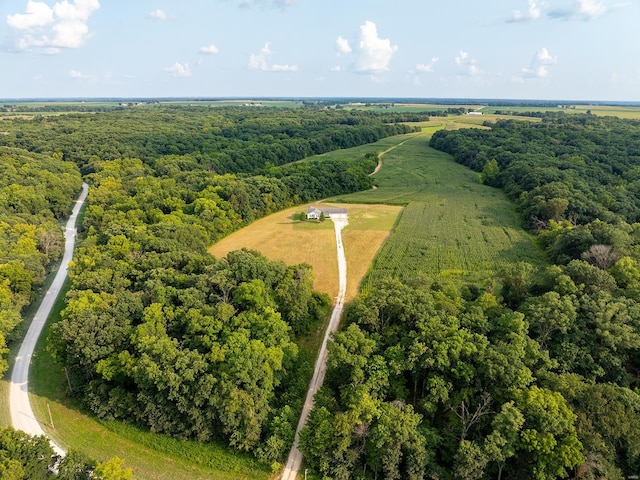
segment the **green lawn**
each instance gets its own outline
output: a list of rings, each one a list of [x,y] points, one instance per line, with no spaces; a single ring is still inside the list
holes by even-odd
[[[489,277],[504,264],[524,260],[536,265],[545,264],[542,255],[526,232],[520,227],[512,205],[501,190],[481,184],[477,173],[454,162],[450,156],[429,147],[429,135],[422,135],[414,138],[383,156],[383,168],[375,177],[376,189],[338,197],[331,201],[362,203],[382,203],[406,205],[392,235],[383,246],[375,261],[368,280],[390,276],[413,282],[425,277],[442,276],[476,279]]]

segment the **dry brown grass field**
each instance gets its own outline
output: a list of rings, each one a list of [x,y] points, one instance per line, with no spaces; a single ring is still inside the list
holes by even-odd
[[[338,270],[336,252],[335,235],[332,222],[328,220],[324,222],[301,222],[296,218],[308,205],[302,205],[279,212],[259,220],[214,244],[208,251],[213,255],[221,258],[231,251],[246,248],[259,251],[269,259],[282,261],[288,265],[307,263],[312,266],[315,274],[314,288],[329,295],[333,298],[338,294]],[[357,295],[359,286],[376,254],[394,226],[396,219],[402,208],[397,206],[348,204],[349,225],[343,230],[343,241],[345,248],[348,276],[346,301],[352,300]],[[322,203],[326,206],[345,206],[336,204]]]

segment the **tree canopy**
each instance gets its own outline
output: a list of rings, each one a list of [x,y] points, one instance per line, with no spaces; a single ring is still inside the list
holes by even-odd
[[[21,320],[22,309],[34,299],[37,288],[42,285],[47,271],[62,255],[64,248],[64,237],[58,223],[70,210],[73,199],[80,189],[82,180],[77,166],[72,163],[63,161],[59,155],[48,156],[29,152],[18,148],[0,147],[0,374],[7,370],[6,353],[6,341],[12,339],[12,333]]]

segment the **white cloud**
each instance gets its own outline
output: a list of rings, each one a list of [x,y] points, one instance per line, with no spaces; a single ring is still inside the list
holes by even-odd
[[[294,72],[298,71],[298,66],[296,65],[285,65],[274,64],[271,68],[272,71],[285,72]]]
[[[268,66],[265,57],[261,55],[251,54],[248,67],[252,70],[267,70]]]
[[[568,9],[561,9],[550,11],[548,15],[552,18],[568,20],[577,20],[590,21],[602,16],[610,10],[604,3],[597,0],[578,0]]]
[[[270,67],[267,58],[272,54],[270,42],[266,42],[258,54],[251,54],[249,61],[248,68],[252,70],[257,70],[279,72],[294,72],[298,71],[298,65],[280,64],[274,64]]]
[[[97,80],[98,78],[97,76],[93,75],[86,74],[76,70],[70,70],[69,75],[68,73],[69,78],[75,79],[92,80]]]
[[[344,37],[339,36],[336,41],[336,43],[338,50],[338,54],[348,54],[352,52],[352,49],[347,39],[343,38]]]
[[[542,5],[538,4],[536,0],[528,0],[529,6],[528,12],[524,13],[519,10],[514,11],[513,15],[507,19],[507,23],[512,23],[534,21],[540,17],[542,13]]]
[[[440,61],[438,57],[433,57],[429,63],[427,64],[417,64],[415,68],[417,72],[429,73],[434,71],[434,67],[436,62]]]
[[[7,24],[11,27],[20,30],[28,30],[37,27],[43,27],[54,22],[53,10],[47,4],[40,2],[28,1],[25,14],[7,15]]]
[[[367,20],[360,28],[359,40],[356,47],[353,49],[348,40],[341,36],[336,39],[336,45],[339,56],[354,53],[354,61],[348,68],[335,66],[330,71],[336,71],[349,70],[353,72],[372,74],[372,81],[377,81],[382,77],[377,77],[373,78],[373,74],[379,74],[389,70],[389,64],[393,56],[398,49],[398,45],[392,45],[390,39],[384,39],[379,37],[376,24]]]
[[[259,54],[251,54],[248,67],[253,70],[263,70],[263,71],[268,69],[267,58],[271,53],[271,49],[270,42],[266,42],[262,48]]]
[[[88,27],[85,23],[77,21],[61,22],[53,26],[54,37],[52,46],[55,48],[79,48],[84,42],[89,32]]]
[[[398,49],[397,45],[391,45],[391,40],[379,38],[376,25],[370,21],[366,21],[365,24],[360,26],[359,55],[356,65],[356,70],[360,72],[383,72],[389,70],[389,64],[393,55]]]
[[[219,50],[215,45],[212,44],[207,46],[203,46],[199,49],[199,53],[203,54],[212,55],[216,54],[220,51]]]
[[[236,2],[240,8],[269,7],[274,7],[284,9],[291,6],[295,4],[297,0],[241,0]]]
[[[334,72],[338,72],[342,71],[342,67],[340,66],[335,66],[331,67],[330,71]]]
[[[522,68],[519,74],[514,77],[514,81],[521,83],[526,79],[545,79],[550,75],[549,66],[554,65],[558,63],[557,57],[550,54],[550,52],[544,47],[538,50],[532,59],[528,68]]]
[[[465,51],[460,51],[458,55],[455,58],[455,62],[459,69],[459,75],[463,76],[476,77],[482,74],[482,70],[478,66],[476,60],[469,58],[469,53]]]
[[[69,21],[77,21],[86,22],[94,11],[100,8],[99,0],[75,0],[73,4],[70,3],[66,0],[61,1],[63,2],[59,2],[54,5],[54,11],[57,17]]]
[[[41,53],[57,53],[63,48],[78,48],[83,45],[89,36],[89,29],[87,23],[91,15],[100,8],[99,0],[74,0],[72,4],[67,0],[56,2],[52,8],[43,2],[28,0],[26,8],[26,14],[7,15],[7,24],[14,30],[12,40],[15,49],[19,51],[28,51],[34,49],[39,49]]]
[[[551,55],[547,49],[543,47],[543,48],[538,51],[537,52],[534,58],[539,64],[548,65],[557,63],[557,57]]]
[[[166,15],[164,11],[160,9],[159,9],[152,11],[149,15],[150,18],[156,20],[162,21],[166,20]]]
[[[169,67],[165,68],[165,71],[171,73],[173,77],[180,78],[187,78],[192,76],[192,74],[188,64],[183,64],[176,62],[175,64]]]
[[[468,58],[468,52],[462,51],[460,51],[458,56],[455,57],[455,61],[456,63],[459,67],[462,66],[463,62]]]

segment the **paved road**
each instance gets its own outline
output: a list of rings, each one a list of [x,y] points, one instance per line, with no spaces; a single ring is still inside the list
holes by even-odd
[[[313,375],[297,427],[293,446],[290,452],[284,472],[281,480],[295,480],[302,462],[302,454],[299,449],[299,432],[304,427],[309,413],[313,406],[313,397],[322,385],[326,374],[326,363],[328,354],[327,345],[330,335],[338,327],[344,304],[347,282],[347,265],[342,240],[341,231],[348,223],[348,218],[332,218],[334,225],[336,238],[339,278],[339,290],[336,302],[323,341],[315,366]]]
[[[55,277],[33,319],[16,358],[12,372],[10,388],[10,409],[12,425],[15,429],[20,430],[32,435],[46,435],[36,419],[30,404],[28,390],[28,377],[30,362],[38,339],[65,280],[67,276],[68,265],[73,255],[76,233],[76,219],[88,193],[88,185],[84,183],[82,189],[82,193],[76,201],[70,217],[66,225],[64,234],[65,238],[65,250],[61,264]],[[52,446],[57,453],[64,456],[65,451],[51,440]]]

